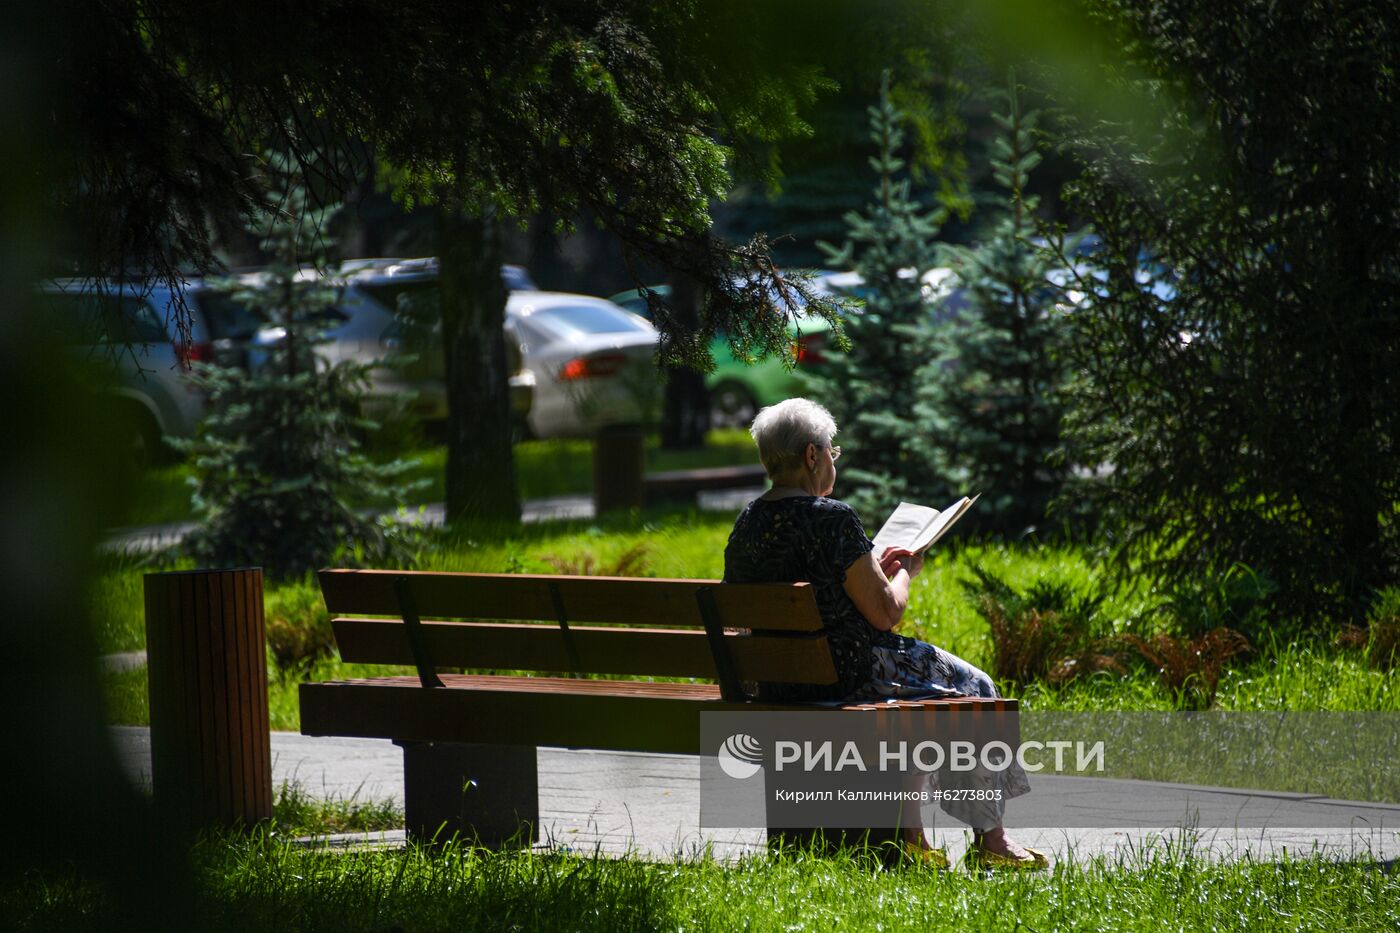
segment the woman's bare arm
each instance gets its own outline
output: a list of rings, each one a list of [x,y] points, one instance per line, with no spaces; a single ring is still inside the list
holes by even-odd
[[[874,551],[870,551],[847,567],[843,587],[863,616],[877,629],[887,631],[895,627],[901,619],[907,605],[911,578],[908,558],[901,560],[893,575],[887,578]]]

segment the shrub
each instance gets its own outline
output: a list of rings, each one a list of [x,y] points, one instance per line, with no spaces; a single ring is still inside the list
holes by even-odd
[[[1365,660],[1368,665],[1382,671],[1389,671],[1395,668],[1400,660],[1400,587],[1386,587],[1379,592],[1369,614],[1366,627],[1348,626],[1342,630],[1336,642],[1341,646],[1361,649]]]
[[[291,579],[349,552],[371,563],[407,560],[410,556],[403,524],[378,522],[363,510],[383,501],[402,501],[407,491],[397,480],[408,468],[406,463],[374,464],[361,450],[360,435],[374,426],[358,414],[369,381],[369,367],[343,361],[329,366],[313,350],[320,340],[316,322],[324,320],[337,294],[322,282],[302,276],[301,260],[322,257],[324,210],[311,210],[306,191],[294,183],[286,158],[273,161],[268,172],[270,188],[280,179],[288,185],[279,209],[273,211],[272,200],[258,230],[274,260],[258,287],[231,286],[236,298],[280,328],[284,335],[269,349],[267,362],[253,371],[217,366],[200,366],[199,381],[209,396],[209,412],[196,439],[181,445],[193,455],[193,504],[199,523],[185,543],[191,554],[205,566],[260,565],[272,579]]]
[[[1053,293],[1047,288],[1048,258],[1031,242],[1038,199],[1026,192],[1030,172],[1040,160],[1036,142],[1037,112],[1022,112],[1013,73],[1006,96],[1007,114],[995,116],[1005,132],[994,142],[993,174],[1003,188],[1002,213],[990,238],[976,248],[954,247],[951,254],[967,299],[966,306],[940,327],[940,352],[921,372],[920,401],[916,405],[921,431],[939,473],[959,489],[984,491],[977,516],[978,525],[1008,534],[1033,530],[1044,522],[1048,506],[1063,484],[1063,468],[1051,466],[1052,454],[1060,444],[1065,368],[1058,356],[1065,324],[1056,318]]]
[[[1361,620],[1375,591],[1400,577],[1400,529],[1393,508],[1400,494],[1400,293],[1395,281],[1400,245],[1400,176],[1395,157],[1400,138],[1400,45],[1377,37],[1393,35],[1394,7],[1374,0],[1298,0],[1290,3],[1140,2],[1109,0],[1089,6],[1125,56],[1106,83],[1133,95],[1132,105],[1096,111],[1092,98],[1072,101],[1082,114],[1070,130],[1084,172],[1068,189],[1070,213],[1093,226],[1100,246],[1069,287],[1088,297],[1068,318],[1074,378],[1066,433],[1077,463],[1110,467],[1077,495],[1086,495],[1136,569],[1169,584],[1223,572],[1241,558],[1268,574],[1279,589],[1272,599],[1283,613],[1319,630],[1337,620]]]
[[[1222,627],[1193,637],[1161,633],[1147,637],[1135,634],[1120,635],[1116,640],[1137,653],[1157,670],[1164,686],[1185,709],[1206,709],[1213,702],[1221,674],[1228,661],[1252,651],[1248,641],[1237,631]]]
[[[317,662],[332,655],[335,647],[333,631],[318,588],[314,583],[269,588],[265,600],[265,633],[267,646],[279,675],[284,678],[291,676],[304,677]]]
[[[936,236],[945,212],[925,210],[910,192],[910,182],[903,174],[904,116],[891,100],[886,81],[878,105],[869,108],[872,139],[879,151],[871,161],[880,174],[873,203],[862,213],[847,214],[849,238],[841,249],[820,243],[832,266],[861,274],[866,292],[863,311],[847,316],[844,326],[850,352],[836,354],[830,359],[828,375],[814,384],[816,398],[829,406],[839,426],[847,454],[841,465],[842,498],[867,517],[886,514],[901,500],[944,501],[951,495],[929,461],[927,447],[904,415],[915,398],[921,367],[932,351],[923,275],[938,265]]]
[[[540,558],[554,568],[557,573],[568,575],[629,577],[642,577],[651,575],[650,545],[640,541],[609,562],[602,562],[593,552],[585,551],[571,558],[546,555]]]
[[[1153,611],[1164,616],[1166,629],[1190,636],[1201,635],[1222,627],[1237,631],[1253,644],[1261,644],[1269,638],[1283,636],[1281,640],[1288,641],[1296,634],[1296,623],[1285,631],[1269,622],[1276,617],[1271,611],[1270,599],[1277,589],[1272,580],[1243,564],[1235,563],[1219,577],[1203,576],[1174,588],[1168,599]]]
[[[997,681],[1024,684],[1041,678],[1061,683],[1096,670],[1124,670],[1116,657],[1099,649],[1098,628],[1103,597],[1079,594],[1067,583],[1042,579],[1020,592],[1003,579],[973,563],[974,581],[963,581],[964,588],[972,596],[978,612],[989,625],[992,644],[991,674]]]

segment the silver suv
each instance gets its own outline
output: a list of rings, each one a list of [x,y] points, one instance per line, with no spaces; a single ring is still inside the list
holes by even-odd
[[[74,278],[47,281],[38,288],[41,302],[58,341],[68,346],[79,359],[89,362],[104,392],[115,396],[132,458],[142,464],[161,458],[165,452],[162,437],[191,437],[206,408],[205,396],[190,380],[190,363],[215,362],[224,365],[245,365],[248,342],[263,322],[228,295],[209,288],[200,280],[188,282],[182,290],[190,327],[185,341],[177,328],[178,295],[167,286],[140,282]]]
[[[334,306],[326,311],[321,332],[326,341],[317,347],[318,355],[332,363],[346,360],[362,363],[387,362],[371,371],[371,407],[387,408],[393,398],[407,398],[408,412],[419,421],[430,423],[446,421],[448,410],[440,335],[438,262],[435,258],[351,260],[343,264],[336,276],[339,294]],[[512,418],[523,432],[534,394],[534,376],[524,365],[520,342],[508,329],[506,343]],[[255,337],[252,365],[257,366],[263,361],[261,350],[284,337],[281,328],[267,327]],[[526,271],[517,266],[504,266],[501,273],[508,290],[534,289]]]

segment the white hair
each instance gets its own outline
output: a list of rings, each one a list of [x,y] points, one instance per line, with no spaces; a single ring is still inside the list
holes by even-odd
[[[760,410],[750,426],[750,433],[758,447],[760,458],[770,478],[801,464],[808,443],[821,447],[829,446],[837,431],[837,425],[829,411],[821,405],[805,398],[790,398]]]

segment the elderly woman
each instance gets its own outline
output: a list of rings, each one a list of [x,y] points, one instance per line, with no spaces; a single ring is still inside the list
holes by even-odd
[[[773,487],[746,507],[737,520],[725,550],[725,582],[811,581],[837,669],[838,683],[828,686],[760,684],[762,697],[792,701],[843,699],[858,701],[937,695],[999,696],[988,674],[938,647],[893,633],[906,609],[912,580],[923,568],[923,555],[892,549],[878,556],[853,508],[829,496],[833,492],[840,447],[831,446],[837,427],[828,410],[811,400],[794,398],[760,410],[750,429]],[[994,777],[1003,792],[999,801],[942,801],[943,810],[974,827],[973,859],[985,867],[1044,868],[1046,857],[1013,841],[1000,825],[1006,798],[1029,791],[1024,772],[1015,765]],[[920,826],[903,829],[905,848],[915,850],[927,861],[946,865],[946,855],[930,847]]]

